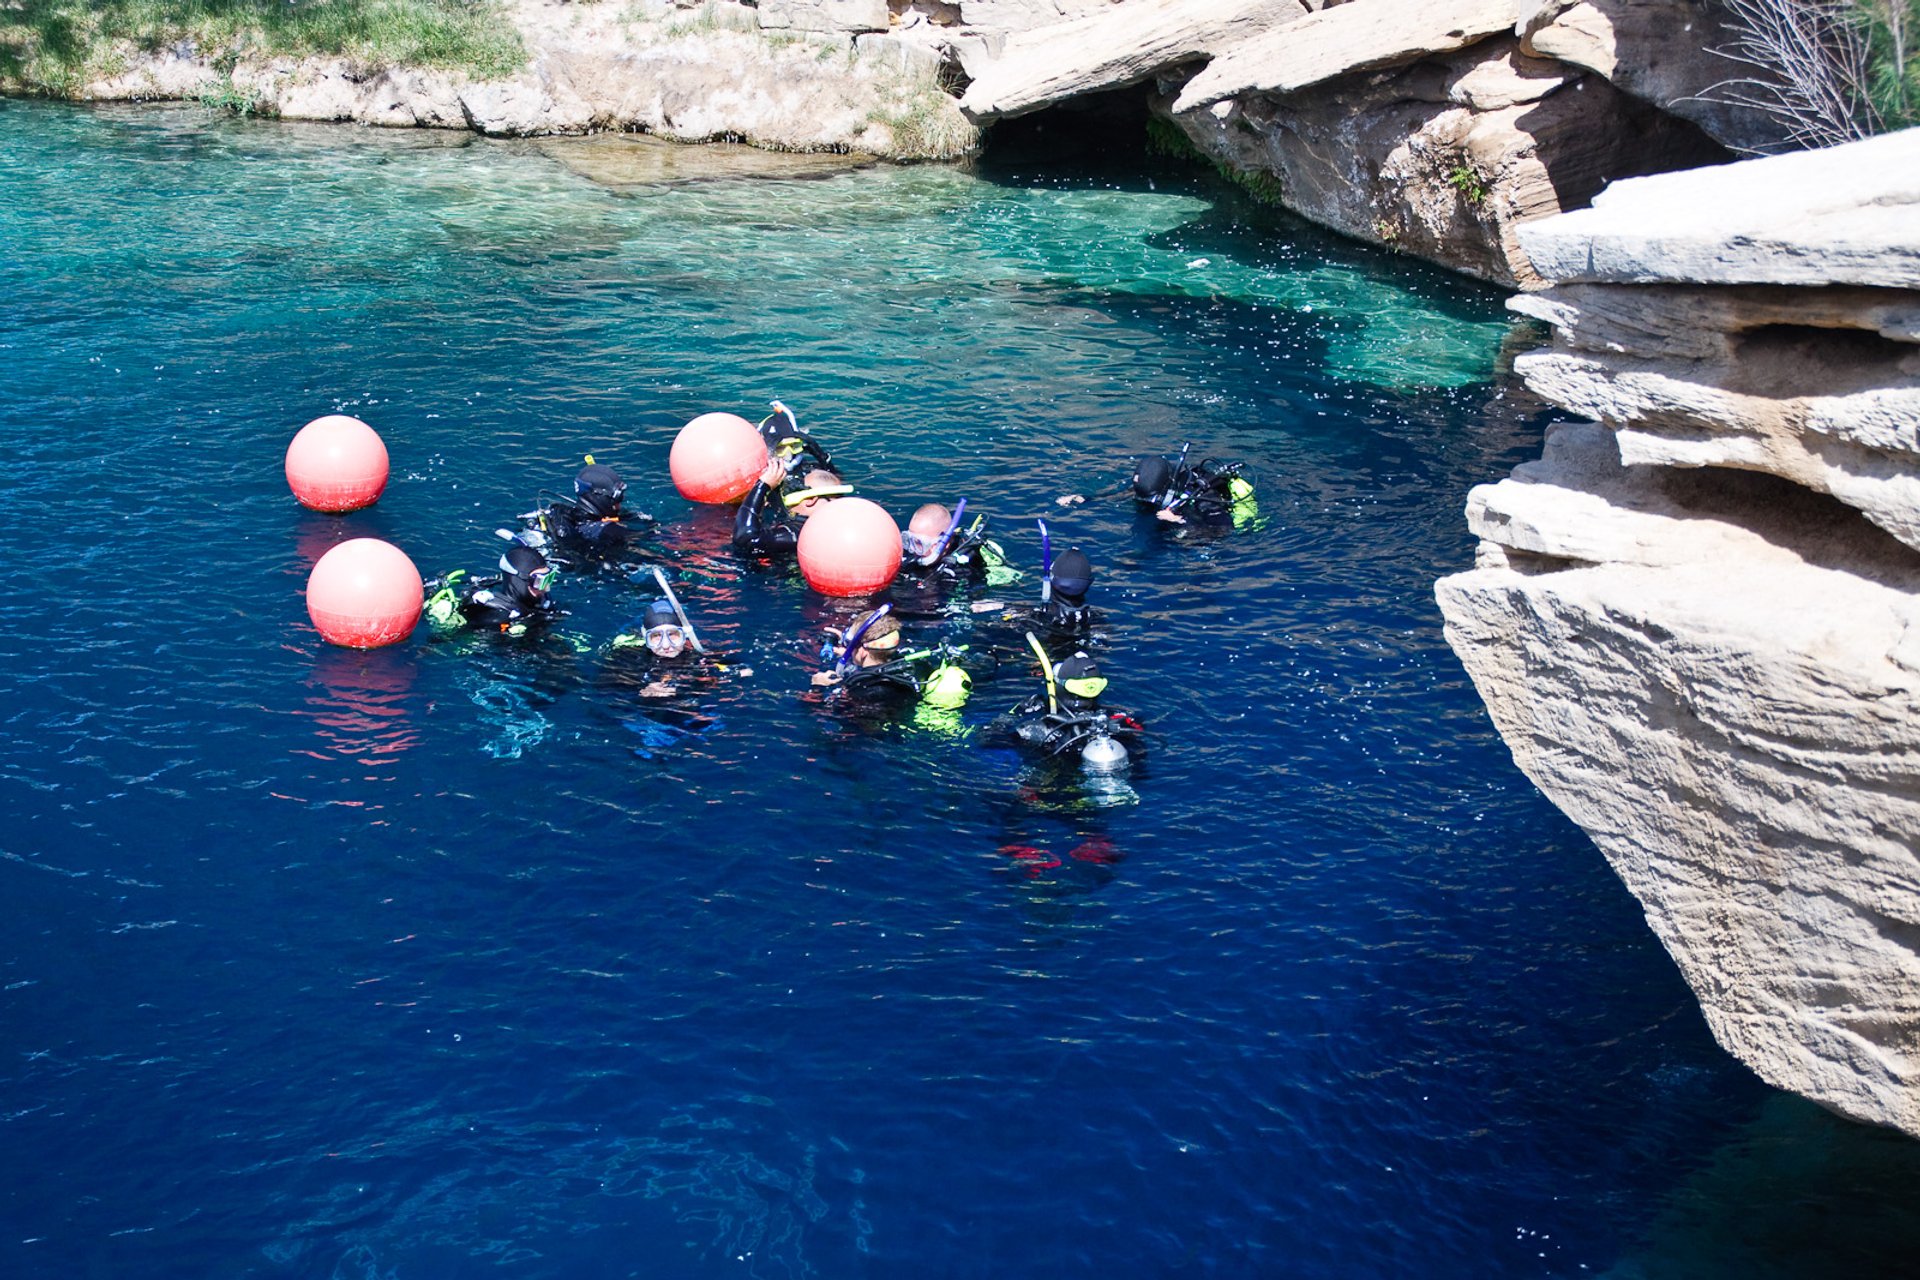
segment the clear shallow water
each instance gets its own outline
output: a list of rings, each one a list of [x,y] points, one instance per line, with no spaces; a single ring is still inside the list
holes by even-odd
[[[1192,177],[871,169],[831,178],[608,189],[582,179],[553,147],[224,121],[196,113],[0,105],[0,476],[17,578],[0,603],[0,1208],[0,1274],[149,1276],[1421,1276],[1902,1274],[1916,1244],[1914,1147],[1766,1091],[1712,1044],[1685,988],[1596,852],[1516,773],[1441,638],[1430,581],[1471,561],[1464,492],[1536,452],[1543,417],[1494,369],[1507,329],[1496,296],[1283,223]],[[966,494],[1029,562],[1036,514],[1095,555],[1112,630],[1111,696],[1154,726],[1153,754],[1119,798],[1030,773],[968,732],[1029,688],[1015,666],[983,678],[961,727],[849,720],[803,695],[817,628],[839,616],[784,574],[744,573],[725,549],[725,517],[673,498],[663,473],[672,432],[701,410],[759,411],[782,396],[890,508]],[[643,598],[617,575],[562,586],[585,651],[426,642],[360,655],[316,643],[299,594],[312,559],[344,536],[389,537],[428,572],[492,562],[495,526],[567,480],[590,450],[661,518],[703,630],[745,666],[701,704],[717,726],[676,744],[602,675],[596,652]],[[1190,437],[1259,473],[1259,520],[1222,538],[1173,537],[1114,503],[1061,512],[1052,496],[1121,479],[1133,454]],[[279,468],[298,424],[335,409],[373,421],[396,459],[380,506],[339,520],[300,511]]]

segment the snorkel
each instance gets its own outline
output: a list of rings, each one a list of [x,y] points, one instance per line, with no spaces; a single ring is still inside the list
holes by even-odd
[[[1042,558],[1041,600],[1043,604],[1050,603],[1052,598],[1052,561],[1050,536],[1044,520],[1037,520],[1041,540]]]
[[[869,614],[847,635],[843,649],[838,659],[838,665],[844,667],[851,664],[853,652],[870,627],[882,617],[891,611],[891,602],[881,606]]]
[[[1027,642],[1040,661],[1045,682],[1049,714],[1056,714],[1058,710],[1058,703],[1053,666],[1044,648],[1031,630],[1024,634]]]
[[[660,566],[654,565],[653,570],[656,582],[675,614],[681,627],[686,635],[690,646],[696,654],[704,655],[706,651],[699,641],[692,625]]]
[[[769,402],[771,409],[777,414],[785,418],[789,432],[798,433],[797,418],[785,403],[777,398]]]
[[[966,507],[966,499],[962,498],[957,504],[946,529],[930,550],[920,558],[920,564],[927,566],[934,565],[945,555],[955,534],[960,528]]]
[[[810,500],[846,496],[855,493],[854,486],[843,483],[802,489],[781,495],[784,507],[790,510]]]

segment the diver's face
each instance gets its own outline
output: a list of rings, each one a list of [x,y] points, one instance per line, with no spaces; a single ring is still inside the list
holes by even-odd
[[[824,488],[842,483],[839,477],[832,472],[816,469],[805,475],[805,483],[808,488]],[[808,517],[822,505],[830,501],[830,498],[816,497],[807,499],[794,505],[793,511],[803,519]]]
[[[655,655],[663,658],[673,658],[678,656],[685,650],[687,642],[685,634],[678,626],[662,625],[648,631],[645,636],[647,648]]]

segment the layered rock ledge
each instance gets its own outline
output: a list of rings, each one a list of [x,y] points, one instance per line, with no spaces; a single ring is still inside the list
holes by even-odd
[[[1920,129],[1846,147],[1617,184],[1590,209],[1520,229],[1530,259],[1557,282],[1510,305],[1553,326],[1553,345],[1515,362],[1532,389],[1588,419],[1552,429],[1542,459],[1470,494],[1466,517],[1480,544],[1475,568],[1436,585],[1448,637],[1522,770],[1596,842],[1688,980],[1718,1041],[1768,1081],[1851,1117],[1920,1135],[1920,270]]]

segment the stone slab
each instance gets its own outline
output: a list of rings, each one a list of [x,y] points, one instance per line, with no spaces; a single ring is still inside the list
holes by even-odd
[[[1920,127],[1847,145],[1616,182],[1595,199],[1591,207],[1535,222],[1521,230],[1520,240],[1534,269],[1547,280],[1580,282],[1920,286]]]
[[[1173,107],[1175,113],[1199,109],[1219,101],[1249,93],[1288,94],[1353,72],[1396,66],[1465,47],[1493,35],[1508,33],[1518,21],[1522,0],[1367,0],[1324,9],[1288,26],[1232,47],[1184,86]]]

